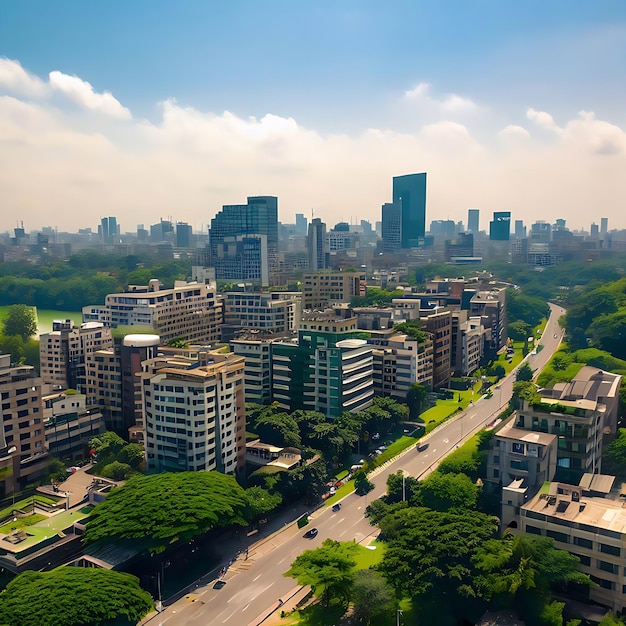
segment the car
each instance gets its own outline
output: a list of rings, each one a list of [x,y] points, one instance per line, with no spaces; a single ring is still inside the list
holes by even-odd
[[[318,534],[318,529],[316,528],[311,528],[311,529],[304,533],[303,537],[309,539],[315,538]]]
[[[429,444],[427,443],[418,443],[416,446],[417,451],[420,452],[424,451],[425,450],[429,447]]]
[[[329,493],[332,495],[335,494],[336,490],[336,488],[335,486],[331,486],[329,489]]]
[[[384,451],[389,447],[385,445],[382,445],[378,447],[377,450],[382,452],[383,451]]]
[[[556,339],[557,338],[557,334],[554,334],[554,339]]]
[[[379,440],[380,438],[380,433],[374,433],[372,436],[372,440]]]
[[[227,583],[227,581],[220,579],[215,582],[213,586],[213,589],[222,589]]]
[[[333,512],[337,512],[341,510],[341,503],[337,503],[332,506],[332,510]]]

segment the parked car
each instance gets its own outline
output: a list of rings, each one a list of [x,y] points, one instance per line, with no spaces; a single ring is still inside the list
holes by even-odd
[[[311,528],[311,529],[304,533],[303,537],[309,539],[311,539],[316,537],[318,533],[318,529],[316,528]]]

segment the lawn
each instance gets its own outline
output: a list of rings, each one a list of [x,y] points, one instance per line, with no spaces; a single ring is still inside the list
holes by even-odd
[[[463,403],[463,394],[468,394],[471,400],[471,390],[467,392],[454,391],[454,398],[450,400],[438,400],[436,405],[425,411],[419,416],[418,421],[422,421],[425,425],[426,433],[430,432],[457,412],[459,408],[463,408],[469,404],[469,398]],[[461,394],[461,402],[458,401],[458,394]]]
[[[15,530],[31,526],[47,518],[46,516],[41,514],[33,514],[28,516],[19,518],[12,520],[0,527],[0,534],[8,534]]]
[[[52,324],[54,320],[59,320],[72,319],[78,326],[82,321],[82,312],[70,312],[53,310],[37,309],[38,334],[41,334],[51,332],[52,328]],[[6,317],[10,305],[0,306],[0,322]]]
[[[20,500],[0,510],[0,520],[7,518],[12,515],[14,510],[24,511],[25,512],[32,508],[33,504],[33,496]],[[54,499],[38,494],[34,496],[35,503],[38,502],[50,506],[54,506],[60,499]]]
[[[356,556],[357,565],[355,569],[367,569],[377,564],[382,561],[386,547],[384,543],[376,541],[372,541],[369,545],[369,547],[359,545],[359,550]]]

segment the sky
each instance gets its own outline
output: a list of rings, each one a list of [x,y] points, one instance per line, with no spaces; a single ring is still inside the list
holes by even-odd
[[[320,217],[329,224],[381,220],[381,204],[391,201],[392,176],[427,171],[427,221],[445,219],[467,222],[467,208],[481,209],[481,228],[487,229],[493,211],[508,211],[527,222],[565,218],[570,229],[581,229],[608,216],[610,229],[626,227],[626,4],[621,0],[486,1],[344,0],[301,2],[290,0],[147,0],[92,2],[81,0],[2,0],[0,14],[0,233],[23,223],[28,232],[48,225],[66,231],[97,227],[101,217],[116,216],[123,233],[166,219],[186,222],[203,232],[223,204],[245,203],[247,195],[278,195],[280,221],[293,224],[295,212]]]

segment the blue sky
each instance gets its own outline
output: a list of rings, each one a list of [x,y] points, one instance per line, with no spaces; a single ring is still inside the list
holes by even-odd
[[[311,206],[331,223],[334,217],[380,219],[380,204],[389,200],[392,174],[429,171],[428,219],[466,219],[467,207],[477,206],[485,212],[510,209],[524,219],[567,217],[572,226],[589,226],[590,202],[618,228],[625,188],[617,174],[624,166],[626,115],[626,5],[623,1],[528,2],[212,1],[53,2],[5,0],[0,9],[0,97],[0,160],[17,169],[0,175],[7,211],[0,218],[2,231],[26,216],[25,225],[93,226],[101,214],[125,214],[121,227],[131,230],[167,214],[203,228],[220,206],[260,192],[279,195],[282,221]]]

